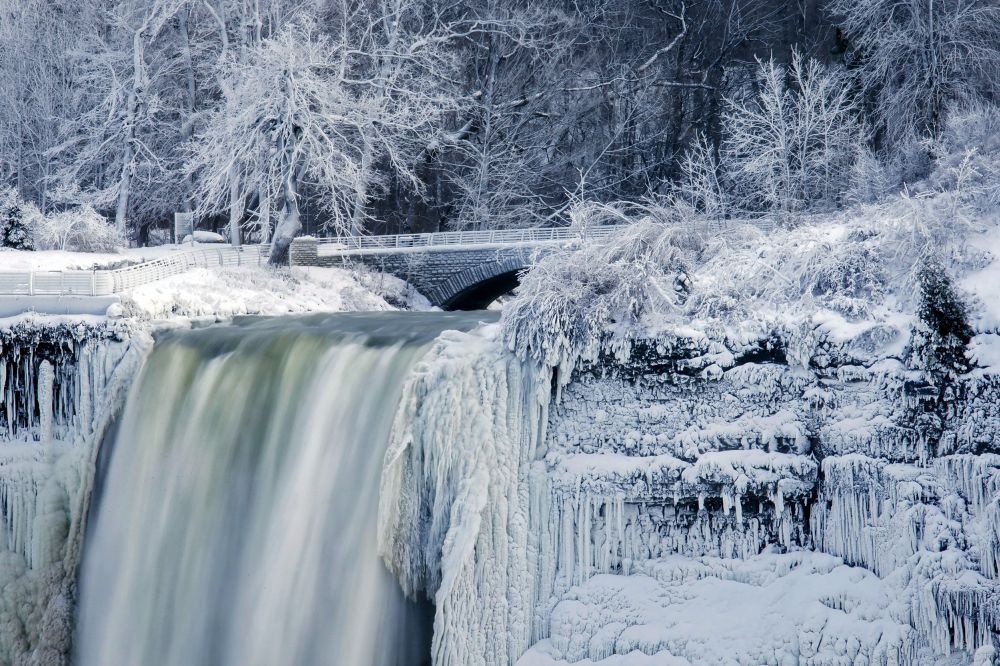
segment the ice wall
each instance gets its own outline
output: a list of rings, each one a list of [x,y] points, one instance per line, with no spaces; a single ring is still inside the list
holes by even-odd
[[[379,551],[408,594],[426,593],[436,605],[432,653],[435,665],[509,664],[527,649],[535,635],[534,608],[551,596],[556,535],[542,470],[533,464],[542,452],[549,394],[547,378],[533,367],[524,366],[500,351],[488,334],[445,334],[414,371],[404,390],[385,460],[379,510]]]
[[[0,390],[5,398],[0,420],[0,664],[66,664],[69,658],[76,574],[86,523],[99,443],[125,398],[129,387],[152,341],[148,335],[113,326],[37,321],[0,329]]]
[[[948,657],[955,663],[990,663],[998,629],[998,474],[996,420],[1000,387],[990,371],[980,368],[933,401],[919,376],[869,342],[893,340],[888,331],[864,332],[867,342],[830,340],[819,333],[798,348],[776,349],[774,339],[713,340],[704,335],[647,344],[643,357],[578,371],[557,397],[547,372],[512,361],[487,334],[443,339],[407,387],[386,464],[380,525],[382,554],[410,593],[427,592],[437,603],[434,664],[514,664],[529,645],[536,645],[524,664],[606,659],[636,650],[665,659],[672,639],[620,643],[607,639],[637,617],[673,617],[629,603],[613,608],[629,586],[615,577],[656,576],[672,581],[687,569],[675,567],[679,555],[700,566],[712,580],[746,582],[759,570],[778,567],[761,592],[795,588],[783,567],[763,558],[782,553],[810,553],[811,559],[788,560],[812,567],[824,596],[784,609],[796,642],[784,644],[785,654],[805,664],[928,664]],[[594,608],[592,624],[572,624],[583,598]],[[747,561],[745,567],[712,564],[721,558]],[[715,663],[708,654],[691,653],[691,663]],[[572,635],[594,645],[569,649]]]

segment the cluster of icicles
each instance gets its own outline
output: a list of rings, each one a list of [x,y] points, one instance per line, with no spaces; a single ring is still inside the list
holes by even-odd
[[[429,595],[435,603],[432,661],[436,666],[513,664],[531,645],[549,636],[552,608],[568,589],[600,573],[631,573],[639,563],[674,553],[749,558],[771,543],[793,548],[808,544],[895,581],[906,601],[899,610],[926,645],[942,655],[955,648],[971,653],[988,644],[998,622],[991,584],[1000,579],[1000,456],[948,455],[925,466],[893,465],[853,453],[824,459],[819,497],[808,512],[798,496],[792,502],[776,490],[767,500],[769,515],[745,513],[740,493],[724,487],[718,498],[699,497],[694,521],[676,521],[683,502],[651,504],[627,501],[621,494],[586,487],[566,488],[554,483],[545,458],[552,384],[550,372],[505,353],[490,332],[466,333],[447,332],[407,371],[388,437],[379,496],[377,551],[409,596]],[[132,379],[120,361],[127,347],[103,341],[84,344],[66,364],[21,359],[4,361],[0,386],[12,404],[1,429],[11,447],[0,465],[0,504],[6,548],[22,555],[32,568],[56,557],[35,533],[42,494],[59,453],[78,444],[81,463],[93,466],[97,440],[107,427],[114,400],[108,400],[109,388]],[[219,361],[198,371],[234,373],[232,386],[258,386],[237,381],[247,369]],[[331,361],[352,368],[362,357],[355,352],[331,354]],[[956,525],[971,538],[965,549],[941,547],[960,540]],[[299,386],[303,396],[324,383],[311,370],[315,384]],[[914,650],[906,649],[901,664],[915,664]],[[258,378],[280,377],[262,366]],[[970,573],[981,578],[983,585],[968,585]],[[138,412],[131,417],[138,433],[142,418]],[[204,414],[203,425],[222,428]],[[101,655],[106,644],[95,644],[93,655]],[[79,508],[70,522],[80,525]],[[370,376],[356,371],[358,382]]]
[[[849,563],[859,564],[896,583],[901,599],[906,599],[904,621],[909,623],[934,650],[943,655],[954,649],[972,652],[989,645],[1000,621],[995,591],[998,578],[1000,510],[1000,456],[960,454],[937,458],[927,467],[893,464],[859,455],[835,456],[823,460],[824,482],[819,500],[812,511],[812,531],[816,548],[842,557]]]
[[[997,620],[992,581],[997,578],[1000,477],[998,456],[949,456],[924,465],[893,465],[855,454],[826,458],[819,498],[806,513],[802,504],[769,497],[776,518],[768,525],[755,516],[733,517],[731,511],[698,511],[698,519],[683,527],[666,515],[668,510],[625,501],[620,494],[589,493],[585,484],[572,491],[554,487],[544,462],[551,380],[543,370],[514,361],[491,344],[443,339],[411,376],[393,433],[383,478],[380,518],[380,552],[408,593],[431,592],[437,607],[432,657],[436,666],[511,664],[531,645],[547,636],[552,608],[565,591],[599,573],[630,573],[637,563],[671,553],[749,558],[771,543],[793,548],[811,542],[815,548],[868,568],[897,587],[905,598],[896,620],[914,627],[913,644],[900,645],[898,664],[916,664],[927,655],[918,646],[940,654],[989,650]],[[976,537],[967,554],[957,548],[944,552],[943,538],[958,546],[962,523]],[[736,493],[723,491],[723,510],[740,501]],[[928,502],[926,487],[936,484],[941,502]],[[984,580],[982,586],[968,585],[970,571]]]
[[[0,450],[0,508],[3,520],[3,537],[6,548],[26,558],[29,567],[35,566],[41,556],[33,532],[40,507],[39,494],[52,475],[57,460],[66,452],[86,460],[95,451],[100,437],[120,403],[144,352],[144,342],[139,335],[134,344],[103,339],[89,339],[67,348],[52,360],[35,358],[29,347],[11,347],[0,359],[0,389],[4,396],[4,407],[0,424],[5,445]],[[122,367],[122,361],[127,358],[131,360]]]

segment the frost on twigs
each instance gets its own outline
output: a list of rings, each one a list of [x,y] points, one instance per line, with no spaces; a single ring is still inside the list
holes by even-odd
[[[627,357],[628,344],[643,316],[651,312],[668,312],[681,306],[687,297],[691,259],[700,250],[701,240],[697,234],[665,224],[646,214],[607,242],[595,243],[584,241],[580,248],[572,248],[542,258],[524,276],[516,296],[504,309],[502,320],[504,342],[520,358],[534,360],[559,371],[559,381],[564,385],[579,362],[594,363],[603,351],[619,350]],[[604,211],[602,207],[592,206],[575,212],[584,216],[583,222]]]

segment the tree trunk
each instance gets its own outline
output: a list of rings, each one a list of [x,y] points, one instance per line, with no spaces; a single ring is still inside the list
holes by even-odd
[[[365,211],[367,203],[368,191],[368,182],[371,158],[371,145],[365,137],[361,157],[361,163],[360,172],[355,190],[355,199],[350,230],[350,234],[354,236],[362,236]]]
[[[125,135],[117,205],[116,207],[115,224],[117,231],[124,237],[126,233],[126,220],[131,192],[131,185],[133,166],[132,162],[135,157],[134,143],[136,138],[136,128],[141,100],[141,95],[145,93],[145,80],[143,35],[146,29],[145,24],[133,33],[133,61],[132,84],[127,101],[126,115],[124,122]]]
[[[262,188],[258,190],[258,215],[260,235],[259,243],[264,244],[269,243],[271,238],[270,203],[266,190]]]
[[[239,174],[234,164],[230,169],[229,175],[230,189],[229,226],[230,243],[235,247],[240,247],[241,243],[241,222],[243,211],[243,203],[240,197],[240,183]]]
[[[189,35],[186,11],[182,10],[178,14],[178,29],[181,41],[182,64],[184,71],[185,86],[184,107],[184,116],[181,122],[181,129],[182,143],[188,147],[193,140],[194,132],[194,113],[196,101],[196,89],[194,68]],[[194,192],[195,186],[193,174],[185,174],[182,199],[180,206],[182,212],[192,212],[194,208]]]
[[[290,244],[302,227],[297,201],[297,195],[294,169],[290,171],[282,186],[282,208],[276,228],[269,258],[269,264],[273,266],[278,265],[287,265],[289,260],[288,255]]]

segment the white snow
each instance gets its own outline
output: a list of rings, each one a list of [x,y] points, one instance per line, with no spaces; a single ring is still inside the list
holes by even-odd
[[[416,309],[429,309],[429,303],[399,279],[388,275],[367,273],[361,274],[337,268],[316,268],[274,269],[254,267],[199,268],[133,289],[121,295],[124,316],[151,319],[212,316],[222,318],[245,314],[270,315],[310,312],[365,311],[394,309],[404,305]]]
[[[86,270],[108,268],[157,259],[179,251],[189,250],[191,246],[162,245],[164,246],[123,249],[116,253],[92,253],[55,250],[37,251],[23,251],[0,247],[0,271],[41,271]]]
[[[517,662],[518,666],[554,666],[566,664],[622,665],[657,664],[740,666],[849,664],[859,666],[906,663],[913,655],[912,628],[892,617],[894,600],[891,587],[863,568],[845,566],[839,558],[818,553],[801,552],[785,554],[764,554],[745,560],[693,559],[674,556],[645,563],[641,572],[629,576],[599,575],[565,593],[552,612],[550,638],[535,645]]]
[[[223,243],[227,240],[220,234],[204,230],[197,230],[192,234],[188,234],[182,239],[182,243],[189,243],[193,242],[204,243]]]

